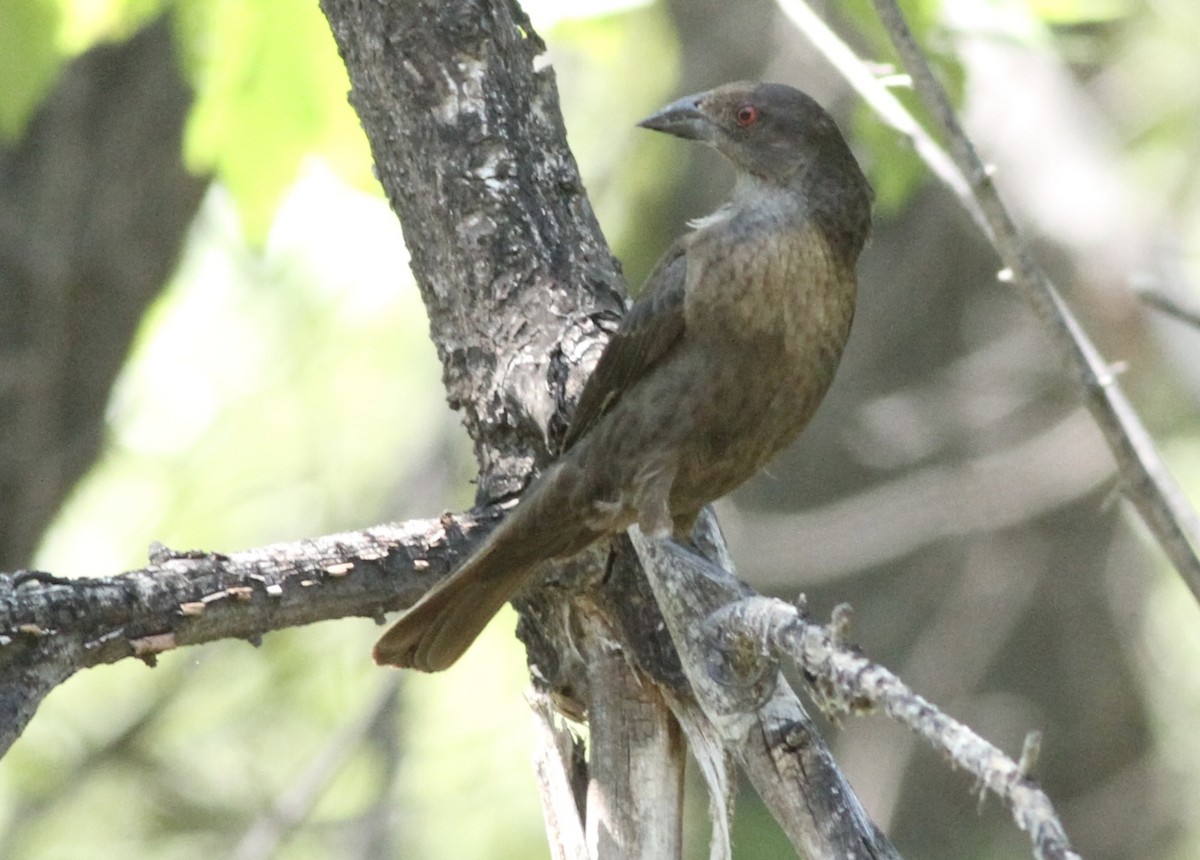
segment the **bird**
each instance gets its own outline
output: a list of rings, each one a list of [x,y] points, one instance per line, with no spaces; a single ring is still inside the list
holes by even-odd
[[[872,189],[833,118],[809,95],[782,83],[736,82],[676,100],[639,123],[641,127],[713,147],[733,165],[735,178],[727,203],[696,222],[664,252],[603,351],[580,396],[557,459],[525,489],[515,507],[454,572],[424,595],[376,642],[376,663],[433,672],[447,669],[463,654],[496,612],[535,576],[541,562],[566,559],[637,524],[646,535],[661,539],[686,537],[701,509],[747,480],[801,433],[830,386],[850,331],[857,294],[856,263],[871,231]]]

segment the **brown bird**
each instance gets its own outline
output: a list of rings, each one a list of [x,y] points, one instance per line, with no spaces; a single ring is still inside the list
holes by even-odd
[[[566,558],[637,523],[646,534],[661,537],[687,534],[702,507],[746,481],[802,431],[830,385],[851,327],[856,295],[856,260],[870,233],[871,189],[833,119],[811,97],[780,83],[735,83],[675,101],[639,124],[643,127],[712,145],[735,166],[736,179],[729,201],[674,243],[659,262],[602,355],[581,396],[560,458],[525,491],[517,506],[465,563],[418,602],[380,638],[373,652],[376,662],[437,672],[455,663],[491,618],[535,572],[540,561]]]

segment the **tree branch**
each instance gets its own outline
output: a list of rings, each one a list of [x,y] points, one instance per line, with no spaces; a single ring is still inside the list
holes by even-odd
[[[1200,329],[1200,306],[1179,295],[1169,293],[1163,289],[1147,286],[1137,288],[1138,297],[1146,304],[1174,318]]]
[[[595,691],[587,714],[590,731],[589,783],[586,810],[586,837],[592,860],[653,860],[682,857],[683,783],[685,752],[679,727],[667,706],[660,688],[634,668],[623,650],[612,647],[614,634],[595,627],[603,623],[599,615],[588,615],[578,642],[589,671],[590,689]]]
[[[597,354],[603,333],[596,320],[615,323],[623,312],[623,282],[589,205],[576,165],[567,147],[552,70],[542,61],[543,44],[516,3],[499,0],[427,0],[398,4],[324,0],[323,5],[353,83],[350,98],[369,139],[378,177],[402,225],[412,268],[430,318],[431,336],[443,364],[448,400],[462,411],[480,463],[479,499],[494,500],[521,490],[535,463],[548,459],[548,441],[564,430],[561,414],[587,375],[585,356]]]
[[[948,170],[945,155],[867,68],[865,64],[814,16],[803,0],[780,0],[780,6],[854,88],[889,122],[918,143],[917,149],[935,174],[947,184],[995,248],[1005,268],[999,277],[1013,284],[1032,307],[1058,349],[1064,364],[1076,374],[1084,401],[1114,454],[1124,491],[1194,595],[1200,601],[1200,518],[1158,453],[1153,440],[1119,386],[1112,368],[1105,362],[1034,257],[999,196],[991,172],[982,162],[961,126],[942,86],[938,83],[895,0],[873,0],[878,15],[910,74],[915,88],[948,141],[954,169]]]
[[[534,753],[534,766],[552,860],[589,860],[582,817],[585,812],[586,801],[579,783],[586,782],[582,743],[562,723],[549,697],[533,692],[529,699],[535,722],[536,742]]]
[[[158,654],[176,647],[238,637],[256,644],[266,632],[336,618],[355,616],[382,619],[385,612],[409,606],[464,555],[475,537],[498,519],[498,509],[399,524],[381,525],[360,531],[267,546],[227,555],[201,552],[175,552],[157,544],[152,550],[152,563],[145,568],[102,579],[64,579],[33,571],[0,577],[0,754],[18,737],[44,695],[78,670],[135,656],[152,664]]]
[[[1010,807],[1018,826],[1029,834],[1038,860],[1078,860],[1048,797],[1030,780],[1036,757],[1036,742],[1027,741],[1020,763],[1014,762],[991,744],[920,697],[892,673],[844,645],[849,615],[846,607],[835,613],[832,625],[824,626],[808,622],[796,607],[779,600],[755,596],[723,607],[706,621],[705,628],[723,642],[727,661],[725,666],[732,681],[755,682],[764,669],[763,655],[787,654],[802,667],[820,704],[832,716],[849,713],[866,713],[878,708],[945,754],[956,765],[968,771]],[[773,662],[765,667],[774,672]]]
[[[737,759],[798,852],[812,860],[849,857],[894,858],[899,856],[884,835],[874,826],[834,762],[809,717],[775,667],[759,665],[755,675],[742,674],[731,682],[730,675],[712,672],[715,651],[712,630],[697,622],[731,603],[756,596],[732,575],[732,564],[711,511],[706,511],[693,535],[704,558],[671,542],[648,539],[634,526],[629,532],[677,648],[697,703],[733,756]]]

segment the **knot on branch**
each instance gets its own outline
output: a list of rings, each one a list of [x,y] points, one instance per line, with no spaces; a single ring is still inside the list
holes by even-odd
[[[840,716],[852,713],[869,713],[875,709],[870,697],[863,694],[855,683],[847,683],[844,667],[839,667],[839,660],[856,659],[853,647],[846,645],[853,609],[846,603],[834,608],[829,625],[819,625],[806,617],[806,599],[801,595],[794,606],[781,600],[756,595],[730,603],[712,613],[704,624],[710,630],[722,658],[719,667],[724,676],[713,675],[719,682],[726,676],[749,683],[750,673],[757,670],[765,673],[769,664],[771,679],[777,677],[780,652],[789,654],[801,669],[814,702],[830,720],[836,722]]]
[[[757,710],[774,694],[779,676],[779,663],[761,632],[748,627],[714,623],[714,618],[725,610],[718,610],[704,625],[705,633],[711,643],[711,648],[706,655],[706,667],[709,677],[717,684],[734,694],[741,711]],[[736,608],[747,601],[732,605]]]

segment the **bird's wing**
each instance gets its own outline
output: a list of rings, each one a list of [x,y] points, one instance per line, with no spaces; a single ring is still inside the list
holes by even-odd
[[[681,240],[671,247],[648,277],[642,292],[623,319],[620,326],[610,339],[582,393],[563,444],[563,451],[570,449],[620,397],[668,353],[684,331],[684,300],[687,262],[685,241]]]

